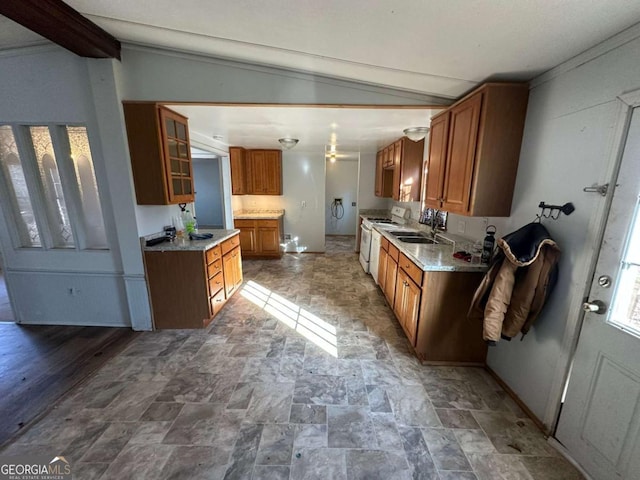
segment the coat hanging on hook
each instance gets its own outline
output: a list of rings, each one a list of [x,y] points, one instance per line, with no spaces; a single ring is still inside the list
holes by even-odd
[[[498,240],[499,252],[474,295],[468,316],[472,318],[483,318],[483,338],[489,345],[495,345],[500,338],[509,340],[520,332],[525,336],[536,319],[555,285],[557,277],[557,266],[560,250],[545,227],[539,223],[533,222]]]

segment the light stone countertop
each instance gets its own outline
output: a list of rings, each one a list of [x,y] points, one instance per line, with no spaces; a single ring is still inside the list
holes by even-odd
[[[165,242],[152,246],[145,246],[144,241],[162,234],[151,235],[142,238],[142,251],[205,251],[215,246],[239,233],[241,230],[234,229],[230,230],[220,229],[199,229],[198,233],[209,233],[214,234],[212,238],[204,240],[190,240],[187,235],[181,238],[177,238],[172,242]]]
[[[245,210],[234,211],[233,215],[235,220],[248,219],[279,219],[284,216],[284,210],[280,209],[259,209],[251,210],[243,209]]]
[[[393,235],[382,229],[374,227],[377,231],[411,260],[424,271],[448,271],[485,272],[489,266],[480,264],[473,265],[467,262],[453,257],[453,245],[448,243],[436,244],[414,244],[401,242]]]

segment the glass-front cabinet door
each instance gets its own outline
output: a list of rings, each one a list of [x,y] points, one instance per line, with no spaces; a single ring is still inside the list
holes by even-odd
[[[186,203],[194,200],[192,166],[187,122],[185,118],[161,107],[159,111],[165,151],[165,158],[167,174],[167,191],[170,203]]]

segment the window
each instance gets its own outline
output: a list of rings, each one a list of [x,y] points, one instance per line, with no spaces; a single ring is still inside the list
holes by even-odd
[[[108,248],[101,206],[87,131],[84,126],[52,125],[22,126],[18,125],[1,125],[0,130],[0,181],[6,185],[7,197],[3,202],[18,226],[16,238],[18,247],[58,248],[82,250],[91,249],[104,249]]]
[[[41,241],[39,230],[37,226],[20,155],[17,148],[15,136],[12,127],[3,124],[0,128],[0,179],[3,180],[3,185],[6,197],[1,199],[10,206],[12,216],[17,228],[18,239],[20,247],[41,247]]]

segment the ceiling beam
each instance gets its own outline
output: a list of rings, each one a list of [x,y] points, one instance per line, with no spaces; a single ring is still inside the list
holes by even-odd
[[[89,20],[61,0],[1,0],[0,5],[0,14],[1,14],[42,36],[80,56],[94,58],[115,58],[120,60],[121,45],[117,39]]]

